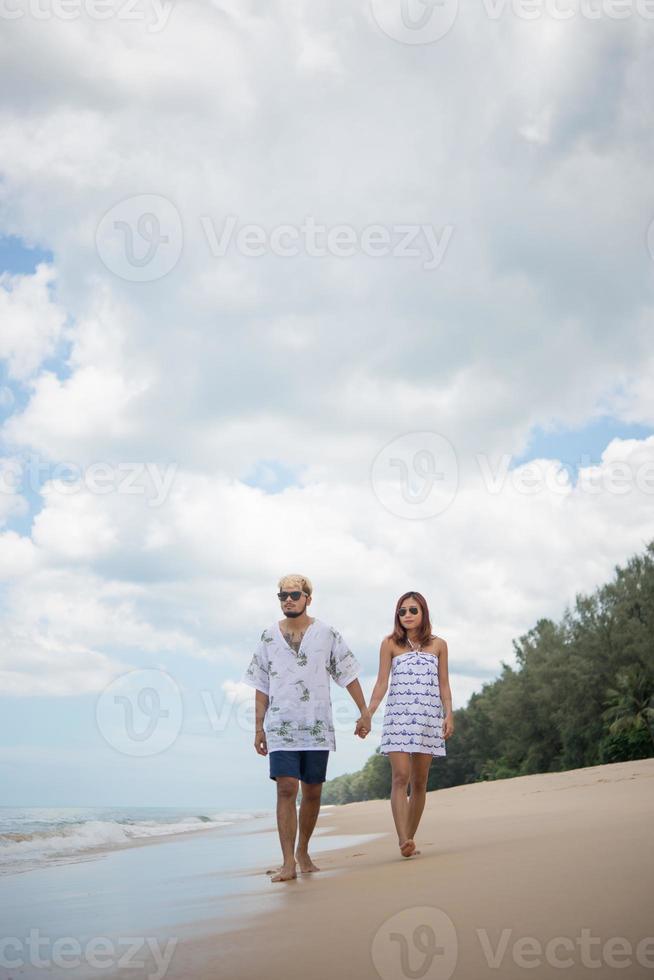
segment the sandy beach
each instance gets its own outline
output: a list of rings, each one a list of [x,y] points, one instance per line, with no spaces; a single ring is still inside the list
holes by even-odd
[[[322,851],[318,863],[322,871],[284,884],[271,884],[264,872],[279,858],[276,852],[265,867],[244,869],[243,874],[261,879],[262,910],[228,931],[215,931],[205,922],[206,935],[185,936],[181,929],[166,976],[171,980],[282,978],[429,978],[465,980],[559,977],[654,977],[654,759],[460,786],[430,793],[416,842],[422,853],[407,860],[398,856],[388,800],[357,803],[322,811],[318,824],[328,835],[381,833],[364,845]],[[143,967],[110,974],[123,979],[147,975]],[[271,904],[271,890],[283,896]]]

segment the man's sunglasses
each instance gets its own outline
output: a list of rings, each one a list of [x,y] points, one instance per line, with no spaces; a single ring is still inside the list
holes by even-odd
[[[412,606],[407,608],[403,607],[398,610],[398,617],[405,617],[409,613],[412,615],[417,615],[419,611],[418,607]]]
[[[289,592],[285,591],[281,591],[277,594],[280,601],[285,601],[289,598],[295,601],[299,600],[301,596],[305,594],[304,592],[300,591],[293,591]]]

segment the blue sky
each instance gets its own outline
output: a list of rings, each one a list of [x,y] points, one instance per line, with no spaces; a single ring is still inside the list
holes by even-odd
[[[620,419],[602,416],[577,429],[565,429],[558,427],[553,431],[547,431],[537,427],[531,432],[527,449],[521,454],[515,456],[512,465],[517,467],[531,459],[544,457],[557,459],[568,465],[570,473],[576,473],[580,465],[599,464],[604,450],[612,439],[644,439],[653,433],[652,426],[626,422]]]
[[[42,261],[52,262],[53,257],[52,252],[35,246],[31,246],[16,235],[1,235],[0,240],[0,269],[4,272],[26,275],[34,272],[38,263]]]
[[[369,695],[396,596],[417,582],[431,604],[433,629],[448,641],[455,708],[513,660],[512,642],[544,616],[559,618],[578,592],[592,591],[654,535],[647,469],[654,458],[654,356],[651,349],[654,268],[648,132],[647,67],[639,20],[524,23],[509,12],[495,23],[478,10],[430,44],[409,44],[379,29],[366,4],[335,3],[322,7],[249,9],[184,11],[179,5],[161,29],[107,20],[101,38],[85,18],[48,25],[28,16],[10,24],[16,41],[0,71],[22,98],[3,101],[0,192],[0,470],[42,463],[37,481],[22,472],[21,495],[0,494],[0,775],[10,804],[270,806],[274,790],[242,719],[240,679],[262,629],[277,616],[276,577],[297,569],[315,580],[314,614],[340,628],[361,662],[364,689]],[[174,744],[149,758],[130,757],[108,742],[95,715],[102,698],[131,670],[171,676],[181,693],[183,724]],[[360,768],[379,740],[380,713],[366,743],[339,730],[329,775]],[[314,252],[305,230],[313,222],[331,236],[325,255]],[[229,709],[225,729],[214,731],[203,697]],[[78,485],[52,482],[63,462],[78,468]],[[137,65],[147,59],[148,76],[123,70],[126,43]],[[233,217],[236,230],[222,252],[216,243]],[[487,478],[503,457],[511,463],[499,482]],[[416,249],[403,253],[398,244],[409,228]],[[579,469],[599,481],[599,492],[588,492]]]

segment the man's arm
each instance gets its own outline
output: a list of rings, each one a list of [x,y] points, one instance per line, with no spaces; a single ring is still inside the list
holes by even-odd
[[[255,692],[255,715],[256,719],[255,726],[255,748],[258,754],[267,755],[267,743],[263,725],[269,702],[269,697],[258,689]]]
[[[334,681],[341,687],[346,688],[355,702],[361,714],[357,721],[354,733],[364,738],[369,732],[371,727],[370,716],[366,704],[362,689],[356,676],[347,684],[347,677],[357,674],[360,670],[360,666],[339,631],[332,630],[333,638],[327,670]]]
[[[356,678],[347,685],[347,689],[362,714],[367,713],[367,706],[359,680]]]

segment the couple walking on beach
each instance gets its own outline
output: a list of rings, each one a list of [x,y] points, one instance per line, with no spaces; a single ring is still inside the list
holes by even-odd
[[[445,740],[453,734],[452,702],[448,676],[447,643],[432,634],[427,602],[419,592],[403,593],[396,605],[393,631],[381,643],[378,677],[367,705],[358,678],[361,667],[339,631],[307,613],[312,600],[312,583],[303,575],[288,575],[280,579],[278,597],[284,618],[264,631],[243,680],[256,689],[256,719],[255,748],[258,754],[269,757],[270,776],[277,784],[277,823],[284,863],[272,876],[273,883],[296,878],[298,864],[302,873],[319,871],[309,855],[309,842],[317,820],[330,750],[336,750],[330,691],[330,679],[348,691],[360,712],[353,733],[363,739],[370,733],[374,713],[388,691],[383,723],[380,751],[389,757],[392,770],[391,807],[401,855],[406,859],[419,854],[414,840],[425,804],[427,779],[433,756],[446,756]],[[298,835],[297,795],[300,784],[302,788]]]

